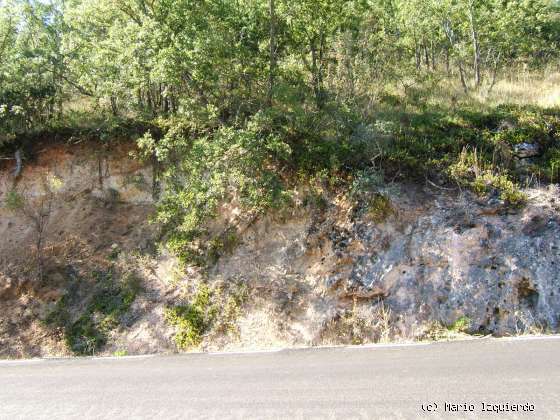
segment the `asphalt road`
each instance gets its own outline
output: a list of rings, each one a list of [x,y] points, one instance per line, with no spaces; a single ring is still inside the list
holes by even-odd
[[[560,418],[560,337],[527,340],[483,339],[471,341],[408,346],[352,347],[321,349],[287,350],[265,353],[225,354],[205,354],[112,358],[95,358],[0,362],[0,419],[134,419],[138,418],[163,419],[300,419],[455,418]],[[531,410],[526,412],[484,412],[482,403],[489,404],[484,408],[493,410],[507,408],[496,404],[529,404],[515,408]],[[445,403],[468,405],[459,408],[475,411],[445,412]]]

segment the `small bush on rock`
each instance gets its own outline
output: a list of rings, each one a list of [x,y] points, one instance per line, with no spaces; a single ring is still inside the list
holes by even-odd
[[[92,354],[102,348],[106,343],[109,332],[119,326],[122,316],[126,314],[136,297],[140,289],[138,281],[135,276],[128,276],[119,281],[115,280],[112,272],[94,272],[93,276],[96,282],[94,293],[85,309],[80,312],[75,306],[75,301],[79,292],[79,287],[69,287],[67,293],[58,301],[53,309],[44,320],[48,326],[62,330],[66,344],[71,351],[78,355]],[[76,313],[80,314],[76,320]]]
[[[190,302],[183,304],[166,308],[164,314],[166,322],[175,327],[176,331],[174,338],[177,348],[181,350],[186,350],[200,345],[205,335],[216,334],[227,334],[235,331],[234,321],[240,314],[242,306],[248,296],[245,284],[232,281],[227,286],[221,282],[211,287],[205,284],[201,284]]]

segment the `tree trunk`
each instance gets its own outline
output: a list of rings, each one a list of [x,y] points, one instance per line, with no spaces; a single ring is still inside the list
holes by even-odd
[[[473,47],[473,64],[474,80],[476,88],[480,86],[482,81],[481,77],[480,60],[480,49],[477,29],[476,24],[474,6],[474,0],[471,0],[469,4],[469,18],[471,29],[471,35]]]
[[[449,19],[446,19],[443,25],[443,28],[448,38],[449,42],[450,48],[455,48],[456,44],[456,37]],[[465,74],[462,63],[461,58],[457,56],[456,61],[459,69],[461,84],[466,95],[468,92],[468,86],[465,79]],[[448,53],[447,57],[449,58],[450,54],[449,53],[450,51],[448,47]]]
[[[494,60],[494,64],[492,76],[492,80],[487,93],[490,94],[492,91],[496,83],[499,64],[501,56],[501,53],[498,53],[498,54]]]
[[[140,109],[143,109],[144,104],[143,103],[142,93],[140,88],[138,88],[136,92],[137,100],[137,104]]]
[[[348,89],[346,93],[348,97],[354,97],[355,93],[355,81],[353,65],[352,59],[354,54],[354,41],[351,33],[347,32],[344,39],[345,45],[345,55],[344,60],[346,69],[347,85]]]
[[[117,101],[116,97],[112,95],[110,98],[111,109],[113,116],[118,116],[118,108]]]
[[[414,35],[415,55],[416,66],[416,70],[420,70],[421,62],[421,56],[420,47],[415,33]]]
[[[462,63],[460,59],[458,59],[457,62],[459,70],[461,83],[465,94],[468,94],[468,90],[469,91],[467,83],[466,84],[465,74]]]
[[[323,58],[324,40],[322,33],[319,37],[319,46],[317,46],[317,38],[315,35],[311,40],[310,45],[312,60],[311,70],[312,72],[312,84],[317,107],[322,109],[323,101],[322,76],[322,62]]]
[[[269,12],[270,24],[269,33],[269,74],[268,83],[267,104],[268,106],[272,106],[275,77],[276,67],[277,58],[276,60],[276,27],[275,4],[275,0],[269,0]]]
[[[151,91],[149,84],[146,90],[147,107],[150,112],[154,111],[153,110],[153,107]]]
[[[433,40],[431,40],[430,43],[431,57],[432,71],[436,72],[436,54]]]

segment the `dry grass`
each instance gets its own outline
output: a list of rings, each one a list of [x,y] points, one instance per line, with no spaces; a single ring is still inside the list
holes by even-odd
[[[560,72],[556,71],[545,71],[541,73],[533,73],[523,72],[515,74],[498,81],[490,94],[486,91],[482,90],[473,95],[479,101],[488,105],[511,104],[523,104],[536,105],[544,107],[553,107],[560,106]]]
[[[339,314],[327,322],[320,334],[322,344],[327,345],[350,344],[357,345],[369,343],[388,343],[399,339],[395,334],[393,315],[391,309],[382,302],[375,305],[367,304],[358,304],[355,301],[352,307]]]
[[[515,336],[531,335],[541,335],[551,333],[534,315],[531,311],[519,310],[515,312],[515,316],[517,319],[516,331]]]
[[[451,108],[461,105],[479,105],[487,107],[492,107],[503,104],[534,105],[548,108],[560,106],[560,68],[551,67],[541,71],[530,71],[522,69],[512,69],[497,80],[491,90],[489,76],[478,90],[472,89],[466,95],[456,76],[448,77],[443,74],[435,74],[431,81],[421,83],[409,80],[393,88],[384,87],[383,91],[401,98],[402,104],[422,105],[426,104]],[[407,86],[406,90],[403,86]]]

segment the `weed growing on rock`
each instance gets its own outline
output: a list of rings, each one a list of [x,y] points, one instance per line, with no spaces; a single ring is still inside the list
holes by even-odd
[[[165,320],[171,325],[175,327],[177,331],[174,337],[175,342],[178,348],[183,350],[192,347],[197,346],[201,343],[203,334],[205,333],[209,325],[208,309],[210,298],[210,291],[207,285],[201,285],[192,302],[187,304],[166,308],[164,314]]]
[[[498,172],[499,168],[490,163],[484,163],[483,159],[476,149],[472,150],[464,148],[459,156],[457,162],[449,166],[448,173],[451,178],[460,185],[471,188],[474,192],[481,196],[488,196],[495,195],[505,202],[505,204],[514,207],[518,207],[524,204],[527,199],[526,195],[520,191],[519,186],[513,181],[507,171]]]
[[[205,284],[200,285],[191,302],[184,304],[166,308],[164,314],[165,319],[168,323],[176,328],[174,339],[178,349],[185,350],[199,346],[202,342],[205,335],[212,334],[223,334],[234,333],[234,322],[240,314],[242,306],[248,296],[246,286],[242,283],[226,289],[224,284],[219,283],[212,288]]]
[[[462,316],[450,325],[446,326],[439,322],[435,321],[428,325],[428,326],[421,336],[421,340],[438,341],[446,341],[468,336],[471,330],[472,322],[470,318],[466,316]]]
[[[93,354],[105,345],[110,331],[118,327],[122,316],[127,312],[134,301],[140,289],[138,281],[135,276],[128,276],[120,281],[114,280],[112,271],[106,272],[94,272],[93,276],[96,282],[95,290],[85,310],[78,312],[73,306],[78,289],[70,287],[65,295],[58,301],[53,309],[44,320],[47,325],[62,331],[66,344],[71,351],[78,355]]]
[[[394,210],[389,198],[381,193],[376,194],[370,199],[368,205],[367,203],[368,214],[375,223],[380,223],[386,220],[388,216],[394,213]]]
[[[231,253],[237,245],[239,241],[236,231],[232,228],[228,228],[225,232],[209,241],[208,246],[207,257],[210,264],[216,263],[222,255]]]
[[[22,209],[24,206],[24,199],[22,195],[15,190],[11,190],[6,194],[5,201],[5,206],[8,210],[12,211],[16,211]]]
[[[468,333],[468,332],[471,328],[471,326],[472,322],[470,318],[466,316],[461,316],[461,317],[457,319],[454,323],[447,328],[449,331],[457,333]]]
[[[353,306],[329,322],[326,327],[321,333],[323,342],[330,344],[333,343],[346,343],[356,345],[375,342],[376,343],[382,343],[390,341],[393,332],[392,317],[392,311],[382,302],[378,303],[371,307],[359,305],[355,301]]]
[[[498,193],[500,198],[508,205],[515,207],[521,207],[527,200],[527,195],[518,189],[520,188],[504,174],[499,175],[487,171],[475,179],[472,185],[473,190],[480,195],[487,195],[495,191]]]

